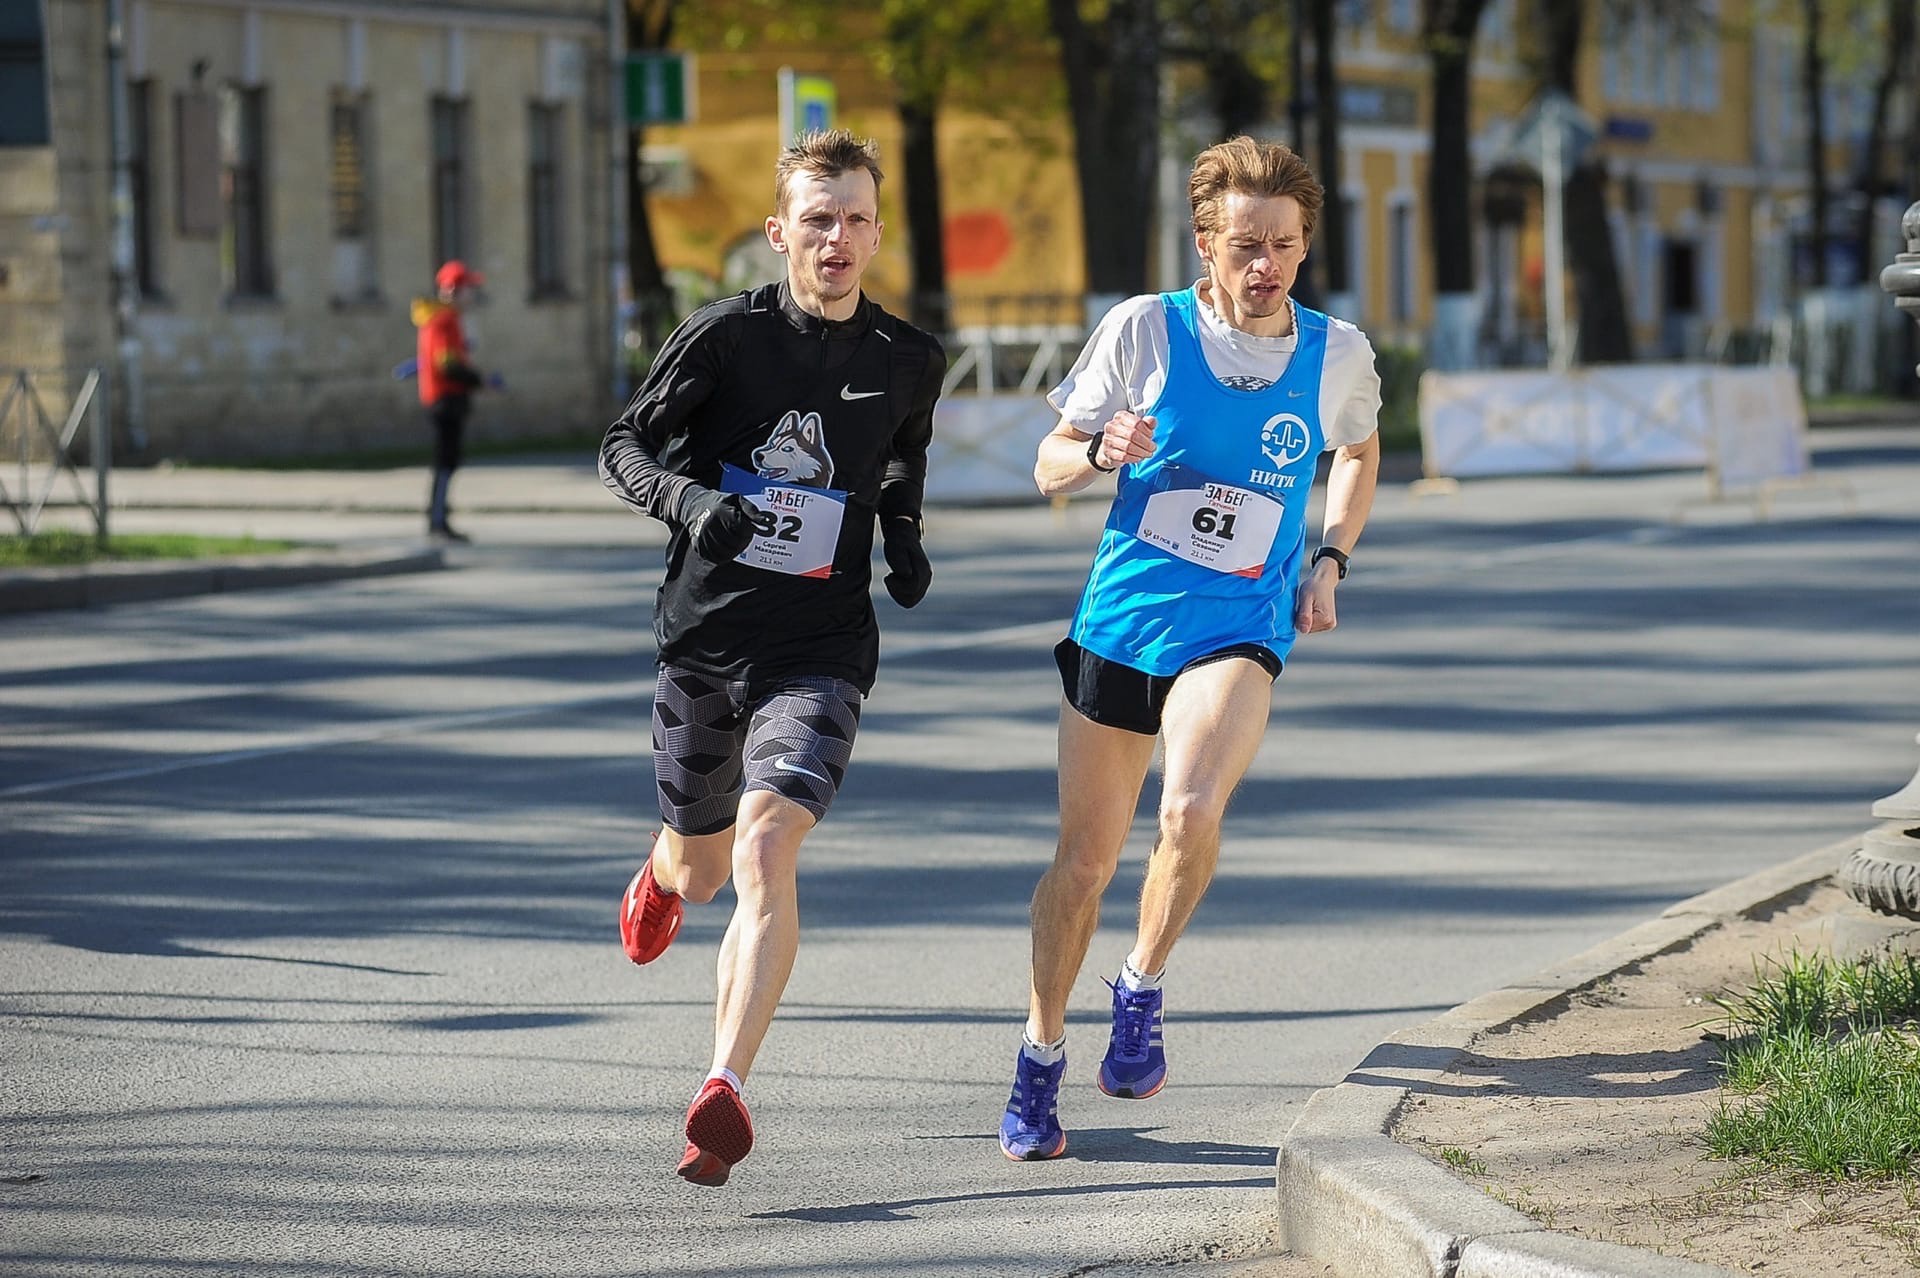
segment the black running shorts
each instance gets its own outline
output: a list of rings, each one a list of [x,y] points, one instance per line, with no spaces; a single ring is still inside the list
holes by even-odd
[[[668,827],[684,835],[712,835],[733,826],[744,789],[767,789],[804,807],[818,820],[824,817],[843,781],[857,731],[862,695],[852,682],[828,676],[797,676],[780,680],[750,700],[745,680],[711,676],[664,664],[659,671],[653,709],[653,759],[661,814]]]
[[[1068,704],[1084,717],[1098,724],[1150,736],[1159,734],[1165,701],[1179,675],[1208,664],[1232,658],[1249,658],[1265,669],[1271,679],[1277,679],[1283,666],[1279,657],[1268,649],[1255,643],[1238,644],[1195,659],[1173,676],[1155,676],[1093,654],[1070,639],[1063,639],[1054,650]]]

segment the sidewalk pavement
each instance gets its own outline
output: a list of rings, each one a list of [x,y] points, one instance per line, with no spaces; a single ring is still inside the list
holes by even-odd
[[[119,561],[82,566],[0,570],[0,613],[103,606],[226,591],[436,570],[457,550],[427,537],[424,516],[430,474],[424,466],[371,470],[263,470],[164,466],[114,471],[109,481],[110,531],[249,535],[304,543],[300,551],[199,560]],[[455,480],[455,519],[468,514],[527,526],[511,540],[539,542],[542,528],[563,540],[628,544],[664,542],[664,535],[627,513],[601,485],[593,457],[488,460],[462,468]],[[91,530],[87,512],[68,508],[48,510],[42,526]],[[563,532],[553,526],[557,516],[569,525]]]
[[[1485,1038],[1526,1022],[1552,1019],[1576,995],[1675,951],[1736,920],[1761,918],[1830,879],[1860,841],[1855,837],[1673,905],[1661,915],[1517,985],[1489,992],[1380,1043],[1341,1083],[1315,1093],[1280,1145],[1278,1160],[1278,1241],[1292,1252],[1330,1265],[1336,1274],[1469,1278],[1723,1278],[1737,1271],[1668,1256],[1650,1250],[1556,1232],[1457,1177],[1392,1134],[1407,1103],[1467,1061]],[[1642,1041],[1621,1041],[1617,1055],[1624,1061],[1646,1047]]]
[[[1688,943],[1730,920],[1750,917],[1832,875],[1851,845],[1836,845],[1675,905],[1660,916],[1518,985],[1485,994],[1381,1043],[1341,1083],[1316,1093],[1281,1143],[1277,1159],[1278,1241],[1294,1254],[1266,1264],[1310,1262],[1339,1274],[1381,1278],[1704,1278],[1733,1272],[1634,1248],[1556,1233],[1457,1178],[1390,1135],[1396,1115],[1411,1096],[1460,1061],[1479,1037],[1546,1014],[1573,994]],[[382,471],[255,471],[185,468],[117,471],[112,482],[115,529],[179,529],[333,541],[334,549],[214,563],[115,564],[103,567],[0,572],[0,614],[36,608],[85,606],[349,576],[429,570],[448,563],[446,550],[426,542],[421,526],[427,471],[413,467]],[[659,544],[665,536],[651,521],[632,519],[602,488],[591,457],[484,461],[464,468],[456,482],[455,509],[499,530],[512,521],[520,543],[562,536],[573,544]],[[1847,447],[1876,447],[1881,437],[1912,451],[1911,426],[1889,433],[1845,431]],[[1852,472],[1858,488],[1907,482],[1873,469]],[[1235,1274],[1268,1272],[1254,1257],[1231,1266]]]

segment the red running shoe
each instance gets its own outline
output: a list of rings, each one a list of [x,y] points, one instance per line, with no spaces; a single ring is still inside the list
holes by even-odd
[[[646,860],[629,885],[622,901],[620,916],[620,932],[625,952],[632,962],[644,965],[659,957],[672,943],[680,928],[684,913],[681,896],[658,888],[653,878],[651,849]]]
[[[726,1183],[732,1166],[743,1160],[752,1148],[753,1134],[749,1114],[738,1092],[724,1079],[716,1078],[707,1081],[689,1107],[686,1123],[687,1145],[677,1173],[689,1182],[705,1186],[719,1186]]]

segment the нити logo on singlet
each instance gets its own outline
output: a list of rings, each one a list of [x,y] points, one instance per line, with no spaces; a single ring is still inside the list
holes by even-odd
[[[842,386],[840,396],[843,400],[852,401],[875,397],[885,394],[882,390],[854,392],[850,383]]]
[[[1270,487],[1293,488],[1299,476],[1283,472],[1306,458],[1312,446],[1312,435],[1303,419],[1293,413],[1281,413],[1270,418],[1262,425],[1260,441],[1261,452],[1276,466],[1276,470],[1251,469],[1249,473],[1249,482]]]

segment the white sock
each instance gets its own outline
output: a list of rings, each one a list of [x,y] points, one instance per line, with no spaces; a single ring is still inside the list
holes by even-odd
[[[1023,1031],[1022,1038],[1023,1051],[1029,1058],[1042,1065],[1051,1066],[1060,1062],[1065,1056],[1066,1038],[1064,1034],[1051,1044],[1041,1044],[1036,1042],[1031,1035]]]
[[[1138,992],[1160,989],[1165,973],[1165,969],[1150,976],[1142,973],[1136,966],[1134,956],[1130,954],[1123,964],[1120,975],[1121,982],[1129,991]]]
[[[702,1086],[715,1079],[721,1079],[727,1082],[737,1094],[743,1094],[743,1082],[732,1070],[722,1067],[710,1072]]]

